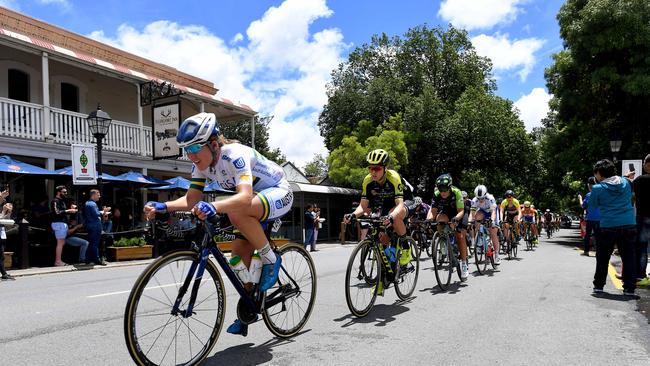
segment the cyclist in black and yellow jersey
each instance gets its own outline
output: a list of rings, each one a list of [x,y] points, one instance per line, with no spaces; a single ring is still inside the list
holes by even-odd
[[[362,194],[360,202],[358,206],[353,213],[346,215],[345,222],[348,224],[352,216],[357,217],[361,216],[370,209],[380,211],[381,216],[387,216],[386,225],[392,224],[394,232],[399,236],[398,243],[403,243],[403,249],[399,261],[400,265],[405,265],[409,263],[411,259],[410,247],[404,238],[406,234],[406,226],[404,220],[407,216],[408,212],[403,200],[404,192],[403,180],[397,171],[391,169],[387,169],[390,159],[388,152],[382,149],[377,149],[369,152],[366,158],[369,174],[364,178],[362,186]]]
[[[504,227],[504,233],[507,241],[509,238],[509,231],[508,229],[510,225],[514,225],[516,230],[516,235],[519,236],[519,228],[517,224],[522,216],[520,204],[518,200],[514,197],[514,193],[511,189],[505,192],[505,199],[501,202],[500,207],[500,212],[502,220]]]
[[[451,176],[447,174],[443,174],[436,179],[436,189],[432,201],[431,208],[427,217],[428,220],[434,220],[440,223],[451,221],[453,226],[456,230],[455,235],[459,250],[461,259],[461,282],[467,281],[469,271],[467,261],[466,224],[467,221],[463,219],[465,215],[465,204],[460,190],[452,185],[452,180]]]

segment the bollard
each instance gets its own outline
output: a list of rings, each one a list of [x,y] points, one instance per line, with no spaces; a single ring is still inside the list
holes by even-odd
[[[19,251],[20,255],[19,268],[24,269],[29,267],[29,222],[24,218],[20,220],[19,225],[20,250]]]

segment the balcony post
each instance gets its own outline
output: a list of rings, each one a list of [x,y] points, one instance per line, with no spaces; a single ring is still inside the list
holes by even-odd
[[[43,123],[43,136],[46,142],[54,141],[50,135],[51,132],[50,127],[50,101],[49,78],[49,58],[47,52],[42,52],[42,72],[42,93],[43,115],[42,121]]]
[[[143,108],[140,103],[141,97],[141,93],[140,86],[137,82],[135,85],[137,90],[137,101],[136,99],[138,114],[139,138],[141,156],[146,156],[146,149],[145,132],[143,124]]]

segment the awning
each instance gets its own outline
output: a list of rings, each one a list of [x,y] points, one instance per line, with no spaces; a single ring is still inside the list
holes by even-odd
[[[72,176],[73,174],[73,170],[72,166],[68,166],[54,171],[59,175]],[[102,172],[101,177],[102,175],[102,180],[107,181],[122,181],[122,180],[116,177],[104,172]]]
[[[300,183],[289,182],[293,192],[303,192],[316,193],[329,194],[352,195],[359,196],[362,191],[354,189],[340,187],[319,185]]]
[[[0,157],[0,172],[3,172],[19,174],[27,174],[50,175],[55,175],[58,173],[13,159],[5,155]]]

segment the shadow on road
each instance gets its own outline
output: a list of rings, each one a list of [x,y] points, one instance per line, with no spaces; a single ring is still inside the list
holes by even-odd
[[[295,338],[310,331],[309,329],[298,333],[294,338],[289,339],[275,338],[271,339],[266,342],[256,346],[254,343],[246,343],[231,347],[221,351],[206,359],[202,364],[210,366],[234,364],[256,365],[270,362],[273,358],[273,348],[279,346],[295,342]]]
[[[598,294],[591,294],[592,297],[605,299],[619,301],[631,301],[639,299],[639,296],[628,296],[621,294],[613,294],[605,292],[604,293]]]
[[[457,281],[452,283],[448,286],[447,290],[442,291],[435,281],[433,287],[421,289],[419,292],[429,292],[434,295],[441,294],[455,294],[459,292],[461,288],[466,286],[465,284],[459,281]]]
[[[397,315],[404,313],[410,310],[410,309],[402,305],[411,302],[412,298],[405,301],[397,301],[393,304],[381,304],[375,305],[368,315],[362,318],[358,318],[351,314],[347,314],[343,317],[332,319],[336,322],[346,322],[340,326],[343,328],[349,327],[355,324],[363,324],[376,323],[375,326],[385,326],[389,323],[395,321]]]

